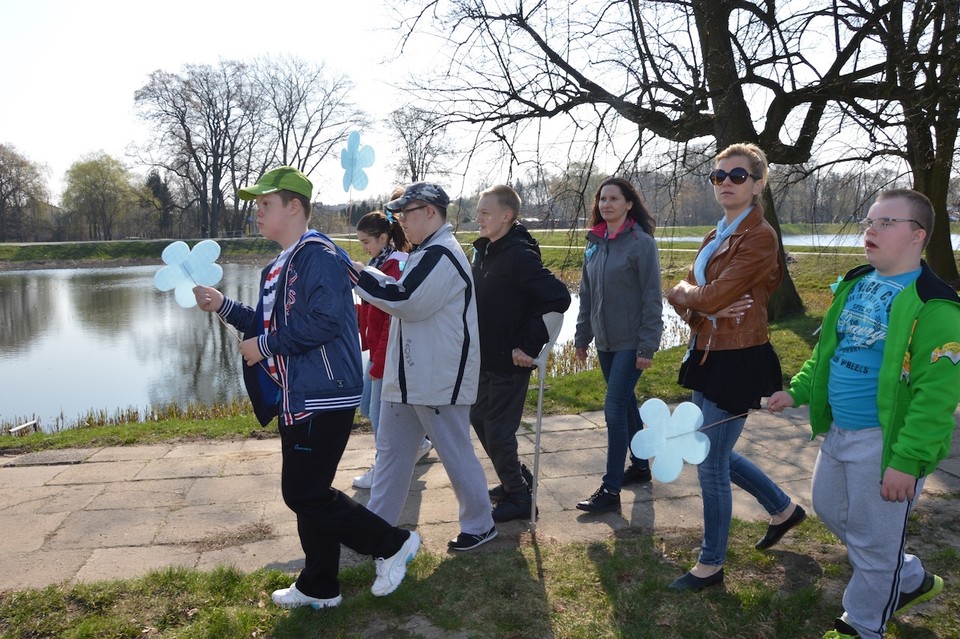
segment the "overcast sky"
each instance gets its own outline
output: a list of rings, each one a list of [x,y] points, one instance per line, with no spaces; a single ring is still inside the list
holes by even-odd
[[[48,181],[54,202],[59,202],[63,176],[72,163],[93,152],[104,151],[140,172],[127,155],[128,146],[145,138],[145,125],[134,114],[134,92],[146,84],[150,73],[158,69],[177,73],[184,64],[216,64],[219,59],[249,60],[266,55],[290,54],[311,62],[324,62],[329,73],[347,73],[355,84],[354,101],[379,121],[397,105],[385,99],[390,82],[403,72],[399,63],[382,63],[393,56],[396,35],[386,32],[382,0],[315,0],[280,3],[245,0],[165,0],[158,2],[107,0],[0,0],[0,79],[3,87],[0,102],[0,143],[12,145],[28,159],[49,168]],[[361,129],[361,142],[372,145],[377,155],[367,190],[349,195],[342,190],[343,172],[337,159],[327,161],[313,177],[318,201],[338,202],[378,195],[393,188],[393,172],[388,169],[392,142],[383,131]]]

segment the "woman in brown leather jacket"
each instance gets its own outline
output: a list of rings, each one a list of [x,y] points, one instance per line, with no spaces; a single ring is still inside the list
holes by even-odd
[[[687,277],[670,291],[667,299],[691,328],[691,344],[680,370],[679,383],[693,391],[693,402],[702,409],[706,433],[711,443],[709,455],[698,467],[704,512],[704,530],[698,564],[668,586],[674,590],[696,590],[721,583],[732,514],[731,481],[754,496],[772,517],[766,535],[756,545],[760,550],[774,546],[787,531],[805,518],[805,511],[797,505],[753,463],[733,450],[744,426],[748,409],[759,408],[759,399],[781,389],[782,375],[778,358],[769,340],[766,311],[769,298],[781,281],[784,267],[775,230],[765,221],[759,199],[768,178],[768,167],[764,151],[752,144],[734,144],[719,153],[710,176],[716,198],[725,212],[716,229],[707,234]]]

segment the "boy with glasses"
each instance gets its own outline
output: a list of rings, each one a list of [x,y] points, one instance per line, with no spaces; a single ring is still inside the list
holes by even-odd
[[[417,247],[411,251],[399,279],[388,276],[369,265],[360,274],[355,292],[363,299],[391,315],[383,381],[379,431],[377,437],[377,468],[371,489],[370,510],[396,525],[406,501],[419,448],[425,434],[429,437],[459,500],[460,535],[448,543],[449,549],[466,552],[496,537],[484,472],[470,438],[469,409],[476,400],[480,360],[476,295],[469,262],[446,220],[449,197],[439,185],[421,182],[408,185],[401,196],[386,205],[404,229],[406,237]]]
[[[843,594],[843,614],[823,639],[881,638],[889,618],[937,595],[943,588],[943,579],[924,570],[918,557],[904,552],[907,521],[927,477],[948,453],[960,391],[960,297],[920,259],[934,221],[931,202],[917,191],[899,189],[882,192],[863,221],[865,254],[870,264],[853,269],[835,285],[835,300],[825,315],[819,342],[787,391],[778,391],[769,398],[768,409],[774,413],[795,405],[809,404],[813,434],[825,434],[814,470],[812,496],[815,513],[846,546],[854,573]]]

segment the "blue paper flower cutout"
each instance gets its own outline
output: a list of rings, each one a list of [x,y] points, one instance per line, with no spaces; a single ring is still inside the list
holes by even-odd
[[[699,464],[705,459],[710,449],[710,442],[706,435],[698,431],[703,422],[703,416],[699,407],[691,402],[684,402],[678,405],[672,415],[666,403],[657,398],[651,398],[643,403],[640,408],[640,417],[644,424],[644,429],[636,433],[631,442],[631,449],[638,458],[652,459],[651,468],[653,477],[662,482],[671,482],[678,478],[683,468],[683,461],[693,464]]]
[[[369,181],[364,169],[373,165],[375,157],[373,148],[368,145],[360,146],[360,133],[355,131],[349,134],[346,148],[341,151],[341,165],[344,170],[343,187],[344,191],[348,192],[352,186],[361,191],[367,187]]]
[[[197,302],[192,290],[197,285],[213,286],[221,280],[223,272],[222,267],[215,263],[222,249],[216,241],[208,239],[196,244],[191,250],[185,242],[177,241],[170,244],[163,250],[161,257],[166,266],[161,267],[154,276],[154,285],[161,291],[175,290],[175,299],[180,306],[187,308],[195,306]]]

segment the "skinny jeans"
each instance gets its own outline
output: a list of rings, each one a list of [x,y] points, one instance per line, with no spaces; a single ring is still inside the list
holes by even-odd
[[[790,498],[752,462],[734,451],[746,421],[746,416],[736,416],[720,408],[698,391],[693,391],[692,402],[701,408],[703,415],[703,432],[710,441],[710,450],[705,460],[696,467],[702,494],[703,504],[704,527],[699,562],[705,565],[722,566],[725,562],[732,516],[732,493],[731,482],[751,494],[771,516],[781,513],[791,504]]]
[[[635,390],[642,371],[636,367],[636,350],[624,351],[598,351],[597,354],[602,374],[607,385],[604,403],[604,415],[607,429],[608,441],[606,471],[602,479],[603,486],[612,494],[619,494],[623,484],[625,459],[629,452],[632,463],[644,468],[648,467],[648,462],[635,457],[629,447],[631,439],[642,427]]]

